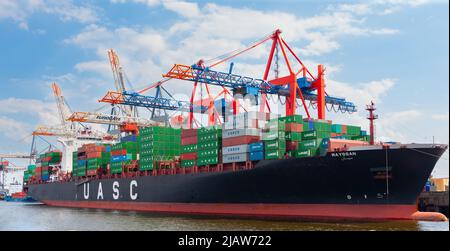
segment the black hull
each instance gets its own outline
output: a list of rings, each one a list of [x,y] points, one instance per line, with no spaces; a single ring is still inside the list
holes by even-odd
[[[437,161],[446,149],[446,145],[416,149],[403,148],[391,149],[365,150],[328,154],[323,157],[316,157],[296,159],[270,160],[261,161],[252,169],[247,170],[135,177],[129,178],[91,180],[85,183],[75,182],[36,184],[29,185],[28,194],[37,200],[52,205],[120,209],[120,203],[149,203],[148,208],[152,205],[178,205],[182,204],[199,205],[338,205],[346,206],[357,205],[391,206],[389,205],[415,206],[417,198],[422,190]],[[132,207],[126,207],[122,209],[132,209]],[[150,209],[147,211],[162,211]],[[385,176],[388,169],[388,177]]]

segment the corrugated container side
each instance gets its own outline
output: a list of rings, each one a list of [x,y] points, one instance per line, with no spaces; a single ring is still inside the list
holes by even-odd
[[[223,163],[243,162],[246,162],[249,158],[248,159],[249,155],[248,153],[241,153],[239,154],[235,154],[223,155]]]
[[[231,154],[244,153],[249,152],[249,145],[243,144],[245,145],[238,145],[226,147],[223,147],[223,151],[221,152],[225,155],[226,154]]]

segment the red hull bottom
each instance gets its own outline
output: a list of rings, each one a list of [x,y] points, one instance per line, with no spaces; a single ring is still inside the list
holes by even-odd
[[[411,220],[413,213],[417,212],[416,205],[353,205],[331,204],[223,204],[219,203],[209,204],[187,203],[163,203],[141,202],[115,202],[109,201],[105,202],[99,201],[43,201],[43,203],[52,206],[84,208],[118,210],[162,213],[204,215],[230,216],[256,218],[278,218],[301,219],[326,219],[349,220]]]

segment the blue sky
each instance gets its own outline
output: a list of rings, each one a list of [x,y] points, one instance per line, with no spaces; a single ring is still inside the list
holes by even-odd
[[[191,64],[201,58],[212,58],[250,43],[278,28],[283,30],[282,35],[314,73],[318,62],[327,66],[327,88],[329,93],[354,101],[360,107],[358,114],[348,115],[329,114],[328,118],[338,122],[360,124],[367,129],[363,105],[374,99],[378,106],[377,136],[381,139],[398,140],[404,142],[431,142],[434,135],[435,141],[448,144],[449,106],[449,32],[449,17],[448,2],[419,0],[412,1],[392,0],[352,1],[296,1],[292,0],[272,1],[210,1],[116,0],[104,1],[0,0],[0,49],[3,57],[0,63],[0,152],[24,152],[29,150],[30,132],[39,124],[54,125],[58,123],[56,108],[49,84],[55,80],[61,85],[65,97],[73,110],[91,111],[101,106],[96,100],[114,87],[107,59],[107,49],[114,48],[118,52],[129,79],[138,90],[160,79],[162,73],[167,72],[174,63]],[[236,59],[235,72],[261,78],[268,50],[262,48],[242,58]],[[448,151],[436,167],[435,176],[448,176]],[[174,82],[166,87],[172,91],[189,94],[191,87],[188,83]]]

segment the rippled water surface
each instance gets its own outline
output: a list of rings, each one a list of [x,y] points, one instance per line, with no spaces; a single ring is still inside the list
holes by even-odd
[[[296,230],[301,231],[328,230],[332,231],[349,230],[381,231],[388,230],[429,231],[449,231],[449,222],[417,222],[411,221],[366,223],[334,222],[327,223],[323,222],[302,222],[274,221],[231,219],[197,217],[187,216],[172,216],[143,213],[86,209],[59,208],[46,206],[41,204],[29,204],[0,201],[0,230],[122,230],[148,230],[152,231],[165,230],[245,230]]]

